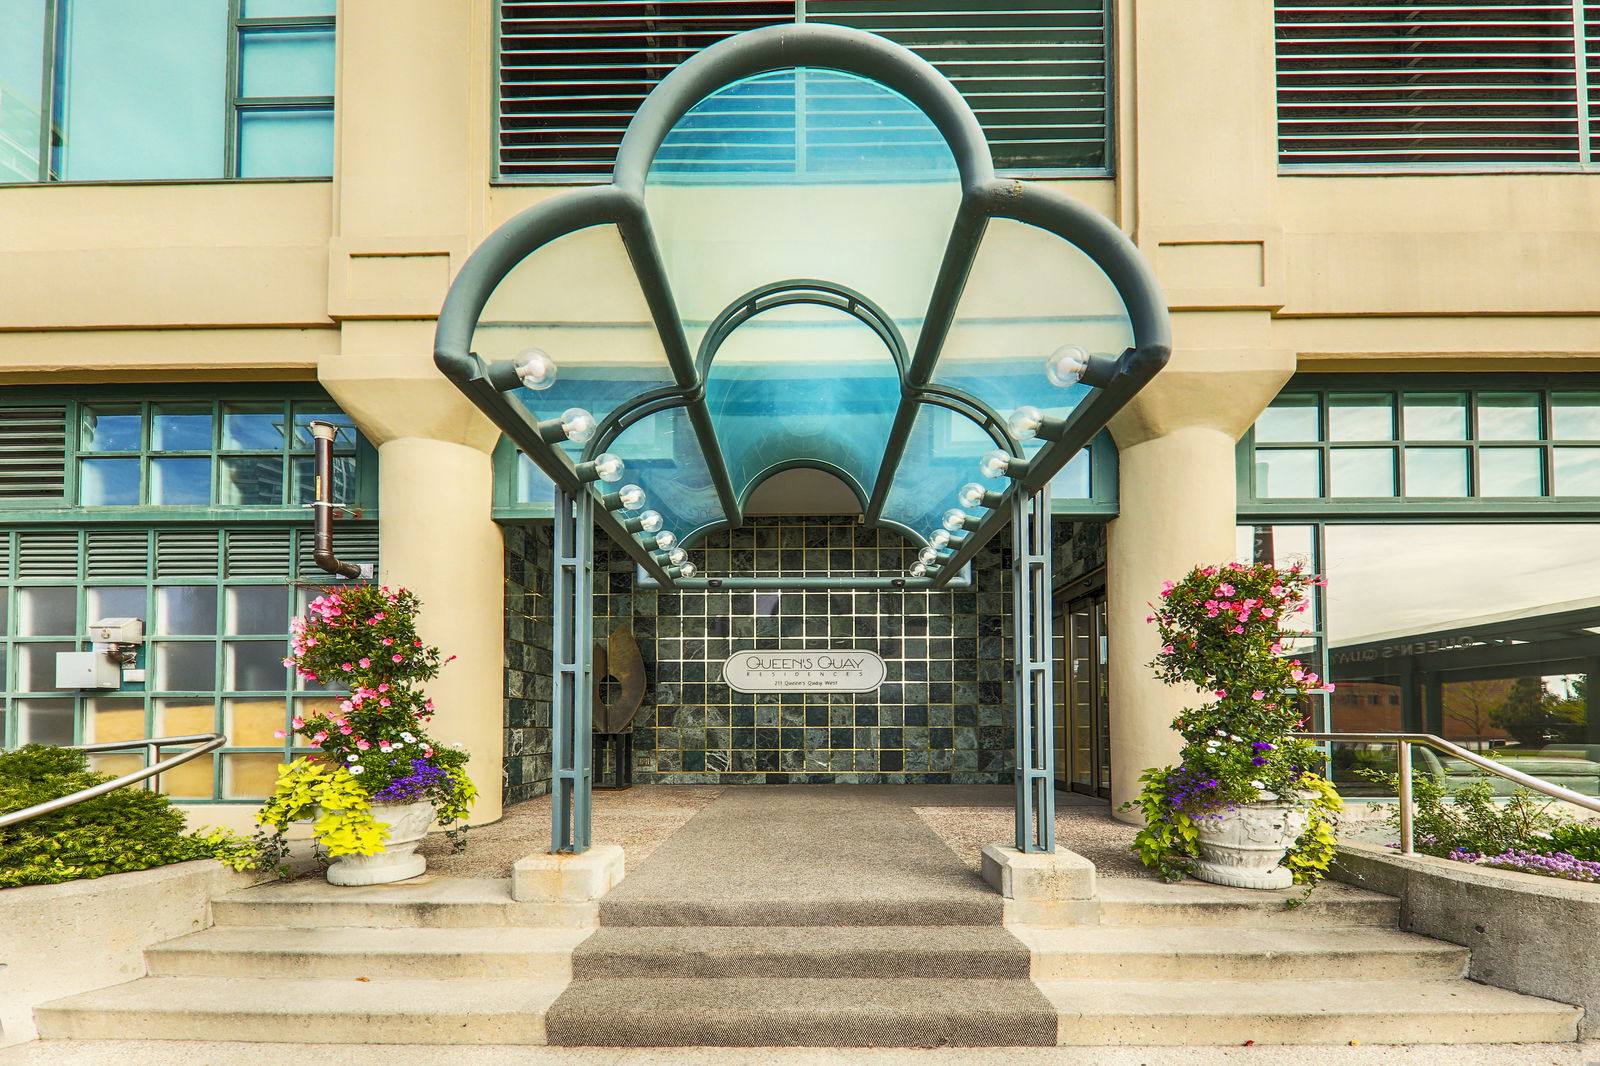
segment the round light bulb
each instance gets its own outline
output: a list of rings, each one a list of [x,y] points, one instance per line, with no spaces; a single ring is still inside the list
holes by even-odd
[[[552,386],[556,380],[557,368],[553,359],[543,350],[536,348],[530,348],[520,352],[516,358],[515,372],[522,386],[534,390],[544,390]]]
[[[624,510],[637,510],[645,504],[648,495],[640,486],[633,484],[622,486],[617,493],[618,500]]]
[[[663,551],[667,551],[674,548],[677,544],[678,540],[675,534],[669,530],[661,530],[655,534],[655,542],[658,548]]]
[[[1045,364],[1046,374],[1050,382],[1057,387],[1068,387],[1078,384],[1088,369],[1089,354],[1082,346],[1068,344],[1059,348],[1048,357]]]
[[[591,439],[596,429],[596,422],[592,414],[583,409],[574,407],[563,412],[560,417],[561,428],[567,440],[576,443],[585,443]]]
[[[928,565],[933,565],[939,561],[939,550],[930,546],[922,549],[918,554],[918,560],[922,563]]]
[[[951,509],[944,514],[942,524],[944,529],[951,532],[957,532],[965,530],[967,516],[964,510],[958,509]]]
[[[647,510],[638,515],[641,531],[648,533],[656,533],[662,529],[664,521],[661,515],[653,510]]]
[[[1012,414],[1009,420],[1009,429],[1013,436],[1019,440],[1026,440],[1033,439],[1037,434],[1043,423],[1043,414],[1034,406],[1023,406],[1016,409]]]
[[[624,462],[616,455],[608,452],[597,456],[593,461],[594,469],[600,480],[610,483],[620,480],[625,468]]]
[[[687,552],[680,547],[673,547],[667,554],[668,563],[674,566],[682,566],[687,562],[688,558]]]
[[[908,572],[910,576],[919,578],[927,575],[927,567],[919,561],[910,566]]]
[[[687,578],[692,577],[697,573],[697,569],[692,562],[686,561],[679,566],[679,576]]]
[[[980,473],[987,478],[998,478],[1007,476],[1012,456],[1003,451],[996,449],[985,454],[980,461]]]
[[[933,532],[928,540],[929,546],[942,550],[948,547],[951,542],[951,537],[949,532],[943,529],[940,529]]]
[[[984,501],[988,491],[985,487],[977,483],[967,483],[958,493],[958,499],[963,507],[974,508],[984,506]],[[947,523],[950,516],[948,512],[946,518]]]

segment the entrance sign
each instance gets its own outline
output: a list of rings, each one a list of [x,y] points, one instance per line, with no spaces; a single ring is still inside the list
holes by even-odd
[[[735,653],[726,660],[723,667],[723,679],[733,690],[748,693],[818,690],[849,692],[866,692],[875,690],[884,681],[886,670],[883,661],[875,652],[849,649],[817,651],[744,651]]]

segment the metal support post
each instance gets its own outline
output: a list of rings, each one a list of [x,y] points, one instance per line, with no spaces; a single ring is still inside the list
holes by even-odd
[[[552,781],[552,834],[550,852],[577,854],[588,850],[591,840],[592,764],[593,494],[584,489],[574,498],[557,486],[554,491],[553,668],[551,719]]]
[[[1012,495],[1012,561],[1016,812],[1016,848],[1023,852],[1054,852],[1054,756],[1052,700],[1052,646],[1050,500],[1048,483],[1030,496],[1018,491]]]

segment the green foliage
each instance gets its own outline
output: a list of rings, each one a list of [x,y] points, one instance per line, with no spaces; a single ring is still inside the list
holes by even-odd
[[[1295,883],[1313,886],[1327,875],[1337,852],[1337,813],[1343,809],[1342,800],[1332,783],[1322,778],[1312,778],[1306,782],[1309,791],[1316,793],[1316,798],[1311,801],[1306,828],[1286,856],[1282,864],[1292,871]]]
[[[1570,855],[1576,859],[1591,862],[1600,862],[1600,824],[1590,823],[1574,823],[1557,827],[1550,831],[1549,839],[1542,842],[1537,850],[1545,852],[1557,852]]]
[[[1493,783],[1486,775],[1452,790],[1440,779],[1424,771],[1414,769],[1412,791],[1414,804],[1413,829],[1416,851],[1445,858],[1456,852],[1493,855],[1537,846],[1539,850],[1549,850],[1545,838],[1563,824],[1563,818],[1553,810],[1553,802],[1519,787],[1508,798],[1496,799]],[[1388,795],[1398,795],[1400,780],[1398,774],[1369,771],[1356,771],[1380,786]],[[1387,814],[1388,825],[1398,834],[1400,813],[1398,803]]]
[[[1513,680],[1502,704],[1488,714],[1489,723],[1511,734],[1523,748],[1536,749],[1549,742],[1581,740],[1585,733],[1587,678],[1573,686],[1571,698],[1564,699],[1546,690],[1540,677],[1523,677]]]
[[[342,767],[325,765],[307,758],[301,758],[280,768],[274,794],[258,814],[258,821],[277,832],[262,848],[264,859],[280,870],[283,849],[279,838],[290,822],[320,812],[312,829],[329,855],[374,855],[382,852],[388,827],[373,817],[367,791]]]
[[[254,867],[252,845],[220,829],[201,834],[184,833],[184,818],[162,794],[130,786],[0,830],[0,888],[57,883],[139,870],[203,858],[216,858],[238,871]],[[68,749],[30,745],[15,751],[0,753],[0,814],[21,810],[113,779],[90,771],[86,754]]]
[[[1146,822],[1135,836],[1133,847],[1141,862],[1158,870],[1164,881],[1179,881],[1188,873],[1190,861],[1197,856],[1198,832],[1191,817],[1180,808],[1175,808],[1168,802],[1169,780],[1178,771],[1171,767],[1146,770],[1140,780],[1144,787],[1135,801],[1128,806],[1138,806]]]

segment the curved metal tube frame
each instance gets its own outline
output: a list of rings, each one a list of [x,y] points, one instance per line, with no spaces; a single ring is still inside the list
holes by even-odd
[[[218,733],[201,734],[71,746],[73,750],[104,752],[143,748],[150,753],[152,761],[150,765],[107,782],[16,811],[0,815],[0,830],[42,815],[49,814],[141,781],[159,778],[160,774],[222,747],[226,741],[225,735]],[[170,759],[159,760],[160,748],[177,744],[195,744],[199,745]],[[158,787],[158,780],[152,784]]]

